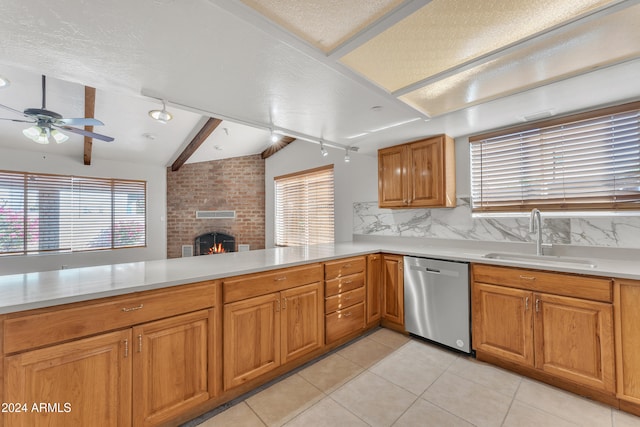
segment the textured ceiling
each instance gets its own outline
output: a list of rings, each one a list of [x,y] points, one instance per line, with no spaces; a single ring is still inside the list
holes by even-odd
[[[402,0],[325,0],[321,1],[313,0],[241,0],[246,4],[262,14],[325,52],[331,51],[402,3]]]
[[[429,4],[343,57],[342,62],[367,78],[391,92],[396,91],[461,64],[497,50],[611,2],[606,0],[543,0],[539,1],[515,0],[470,1],[466,0],[433,0]]]

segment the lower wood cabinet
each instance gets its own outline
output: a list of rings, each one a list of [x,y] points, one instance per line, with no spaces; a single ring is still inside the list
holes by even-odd
[[[74,336],[93,320],[91,316],[83,316],[90,308],[118,306],[113,324],[121,325],[128,314],[135,313],[135,318],[158,319],[116,330],[48,346],[6,355],[4,359],[3,402],[21,402],[28,405],[26,413],[4,413],[4,426],[154,426],[169,422],[186,411],[216,396],[218,392],[216,354],[218,346],[214,338],[218,322],[214,305],[216,289],[216,283],[202,283],[164,291],[154,291],[135,297],[114,298],[106,302],[76,304],[70,308],[49,309],[14,317],[4,321],[4,334],[9,348],[22,348],[26,342],[18,333],[27,325],[35,325],[40,317],[65,326],[57,333],[62,336]],[[187,313],[162,317],[162,312],[173,313],[207,305],[211,307]]]
[[[473,346],[480,356],[486,354],[546,373],[554,377],[563,379],[604,392],[613,393],[615,386],[613,320],[613,307],[610,302],[585,299],[589,295],[611,295],[611,280],[586,278],[583,285],[568,282],[581,280],[576,276],[504,268],[504,278],[500,279],[501,267],[475,265],[472,299]],[[537,291],[548,290],[552,285],[560,295]],[[504,286],[484,283],[483,281],[503,282]],[[568,297],[564,294],[578,294]],[[581,292],[585,298],[579,298]]]
[[[130,426],[132,402],[131,330],[127,329],[23,353],[5,358],[4,402],[26,406],[3,413],[5,426],[21,427],[50,426],[54,427],[81,426]]]
[[[639,355],[640,345],[640,281],[619,279],[614,282],[614,304],[616,308],[615,314],[617,389],[617,396],[621,401],[621,409],[629,409],[640,417],[640,359]],[[636,407],[629,408],[623,407],[624,402],[630,402]]]
[[[133,341],[130,350],[133,357],[133,394],[135,402],[133,408],[134,426],[151,426],[161,424],[187,409],[204,402],[212,397],[216,374],[213,369],[209,369],[209,360],[210,324],[213,320],[213,309],[196,312],[174,317],[138,326],[133,328]]]
[[[324,346],[323,286],[318,282],[225,304],[224,309],[224,389],[228,390],[260,376],[288,362]]]
[[[376,323],[380,321],[382,313],[382,292],[383,288],[382,267],[382,254],[372,254],[367,256],[367,267],[366,272],[367,276],[366,283],[366,322],[368,325]]]
[[[404,285],[403,256],[399,255],[382,254],[382,275],[383,281],[382,288],[382,311],[381,315],[384,326],[388,326],[400,330],[404,330]]]

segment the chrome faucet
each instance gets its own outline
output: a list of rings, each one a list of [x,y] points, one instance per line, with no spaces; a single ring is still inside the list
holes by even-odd
[[[537,229],[536,238],[536,255],[543,255],[542,244],[542,227],[541,212],[536,208],[532,209],[530,217],[529,232],[532,233]]]

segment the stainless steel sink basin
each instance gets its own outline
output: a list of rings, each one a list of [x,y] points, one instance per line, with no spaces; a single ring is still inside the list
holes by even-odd
[[[594,268],[598,266],[590,260],[586,259],[566,257],[542,255],[515,254],[503,253],[489,253],[482,256],[485,257],[483,258],[513,261],[519,261],[544,265],[556,265],[577,266],[589,268]]]

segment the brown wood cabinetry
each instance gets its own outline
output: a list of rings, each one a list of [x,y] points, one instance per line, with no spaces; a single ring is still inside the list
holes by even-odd
[[[323,312],[324,304],[322,280],[322,266],[320,264],[284,270],[273,273],[249,275],[224,281],[225,289],[224,324],[224,389],[228,390],[243,384],[273,370],[278,367],[324,346],[324,325]],[[264,283],[268,283],[280,291],[263,294],[268,287]]]
[[[613,310],[611,302],[611,281],[606,279],[494,266],[474,265],[473,270],[474,276],[472,302],[473,346],[479,358],[488,355],[538,370],[556,378],[560,378],[607,393],[613,392],[615,383],[614,372]],[[552,287],[555,294],[550,293]],[[572,285],[585,282],[577,286]]]
[[[456,203],[455,186],[455,156],[453,139],[445,135],[442,135],[379,150],[378,154],[379,206],[383,208],[449,207],[454,207]]]
[[[367,291],[366,300],[366,321],[367,325],[375,324],[380,321],[382,312],[382,291],[383,287],[382,270],[382,254],[372,254],[367,256],[367,272],[366,287]]]
[[[4,402],[28,404],[24,411],[4,413],[4,425],[18,427],[51,426],[55,427],[78,426],[131,426],[131,408],[132,404],[131,383],[131,330],[127,329],[9,356],[5,360]],[[32,405],[36,404],[38,409],[40,402],[59,405],[59,411],[48,412],[46,407],[41,414],[33,410]]]
[[[326,344],[331,344],[340,339],[363,330],[365,326],[366,272],[366,258],[362,256],[333,261],[325,263],[325,310]]]
[[[399,255],[382,254],[382,280],[383,278],[382,291],[383,295],[382,302],[382,321],[383,325],[397,330],[404,331],[404,285],[403,256]]]
[[[22,402],[41,402],[59,404],[61,412],[14,414],[5,416],[5,425],[46,426],[65,426],[74,425],[145,426],[158,425],[215,396],[218,390],[217,379],[218,372],[214,335],[217,325],[215,305],[217,282],[206,282],[164,290],[144,292],[137,296],[117,297],[95,302],[73,304],[68,307],[49,308],[8,316],[3,327],[5,347],[5,355],[4,398]],[[48,321],[58,327],[52,337],[44,335],[50,327]],[[112,308],[110,322],[99,310]],[[94,320],[103,328],[100,333],[85,337],[95,331]],[[64,403],[70,404],[70,411],[65,413]],[[48,346],[37,346],[42,341]],[[145,323],[136,323],[143,318]]]
[[[619,279],[614,282],[615,325],[616,345],[617,392],[617,396],[620,400],[621,409],[629,410],[640,416],[640,358],[639,354],[640,344],[640,311],[638,307],[640,302],[640,281]],[[627,402],[633,405],[628,405]]]

